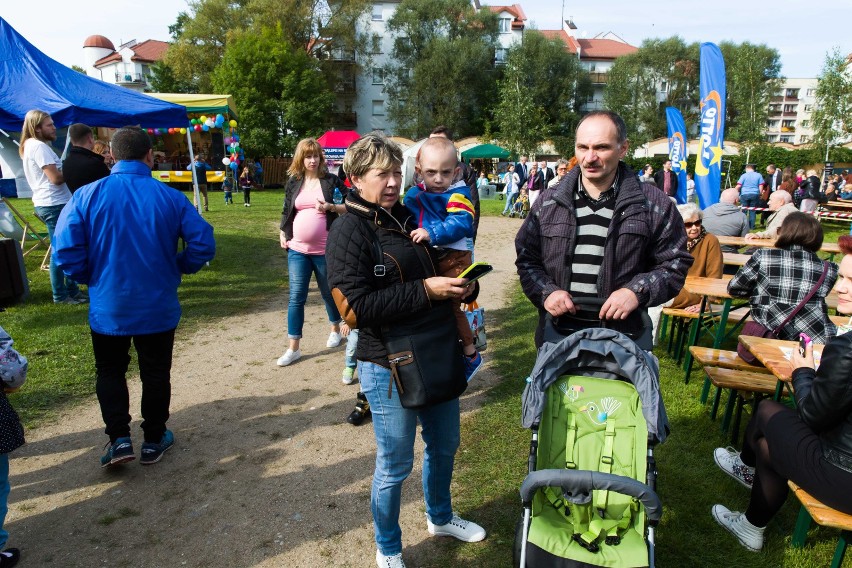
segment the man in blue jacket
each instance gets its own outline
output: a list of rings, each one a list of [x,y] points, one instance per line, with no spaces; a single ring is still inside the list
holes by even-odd
[[[109,176],[80,188],[58,218],[53,253],[61,269],[77,281],[88,284],[90,297],[89,320],[96,366],[97,394],[110,442],[100,464],[105,467],[135,460],[130,434],[129,396],[126,381],[131,339],[136,350],[143,389],[141,408],[144,437],[140,460],[143,465],[156,463],[174,443],[173,433],[167,429],[171,389],[170,374],[175,331],[181,314],[177,291],[182,275],[195,273],[215,256],[215,244],[212,227],[205,221],[182,193],[152,178],[153,153],[150,137],[139,127],[123,127],[116,132],[111,142],[111,152],[117,162]]]

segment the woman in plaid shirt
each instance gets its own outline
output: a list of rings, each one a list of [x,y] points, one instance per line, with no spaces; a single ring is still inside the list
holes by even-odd
[[[778,339],[798,340],[799,333],[807,333],[815,342],[823,344],[836,335],[836,326],[829,320],[825,298],[834,286],[839,269],[835,263],[821,260],[816,253],[823,243],[823,232],[819,221],[812,215],[796,212],[787,216],[779,230],[775,248],[764,248],[757,250],[729,283],[728,292],[735,297],[750,297],[751,318],[771,331],[777,329],[816,284],[825,269],[826,277],[814,295],[785,327],[778,331]]]

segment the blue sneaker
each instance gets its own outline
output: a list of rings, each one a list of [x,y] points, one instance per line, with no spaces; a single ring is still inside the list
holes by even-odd
[[[159,443],[145,442],[143,443],[141,453],[141,459],[140,461],[142,465],[149,465],[157,463],[162,457],[165,452],[173,446],[174,442],[174,437],[173,432],[167,429]]]
[[[483,360],[481,354],[477,351],[472,357],[464,355],[465,378],[469,382],[483,366]]]
[[[102,467],[106,467],[121,464],[135,460],[134,452],[131,439],[130,437],[123,437],[117,439],[113,442],[107,444],[107,452],[100,459]]]

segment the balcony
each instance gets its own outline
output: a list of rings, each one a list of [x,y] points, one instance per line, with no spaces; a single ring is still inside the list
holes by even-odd
[[[130,73],[115,73],[115,82],[120,85],[122,84],[145,83],[145,77],[138,73],[134,74]]]
[[[356,95],[356,83],[354,79],[341,79],[334,85],[334,89],[337,94],[348,95]]]
[[[608,73],[602,72],[590,72],[589,74],[592,84],[606,84],[608,81]]]
[[[350,51],[339,49],[333,49],[328,54],[328,59],[332,61],[338,62],[349,63],[355,63],[355,54],[354,50]]]
[[[357,113],[349,111],[351,112],[332,112],[331,115],[332,125],[335,129],[342,130],[354,130],[357,126]]]
[[[780,129],[781,132],[788,133],[793,133],[796,131],[795,127],[791,127],[785,126]]]

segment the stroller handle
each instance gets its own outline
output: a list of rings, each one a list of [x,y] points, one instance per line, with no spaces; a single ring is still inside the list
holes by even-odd
[[[549,312],[545,312],[545,320],[543,336],[545,342],[555,343],[581,329],[597,327],[602,328],[614,328],[619,331],[618,325],[613,326],[609,320],[601,319],[599,315],[600,310],[607,300],[603,298],[591,297],[579,297],[571,299],[577,309],[577,314],[567,314],[557,317],[552,316]],[[651,339],[652,322],[646,309],[638,307],[642,329],[634,333],[626,334],[644,349],[651,351],[653,345],[646,345]],[[614,323],[623,320],[613,320]]]
[[[539,488],[548,487],[560,487],[564,492],[573,493],[589,493],[593,490],[610,490],[633,497],[642,502],[649,521],[655,524],[662,518],[662,504],[658,496],[649,486],[634,479],[617,475],[585,470],[546,469],[533,472],[526,477],[521,486],[520,493],[522,501],[525,505],[531,503],[533,495]]]

